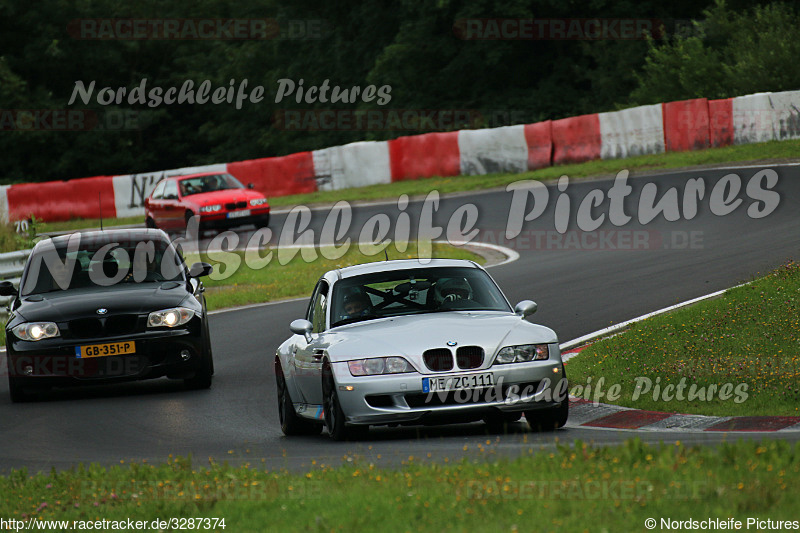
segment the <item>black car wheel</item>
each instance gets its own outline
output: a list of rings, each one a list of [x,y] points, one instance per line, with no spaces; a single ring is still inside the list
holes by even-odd
[[[157,226],[152,218],[148,217],[147,217],[145,221],[145,224],[146,228],[155,229],[157,228]]]
[[[187,388],[196,390],[203,389],[207,389],[211,387],[214,371],[213,357],[206,314],[203,318],[203,350],[202,359],[193,377],[185,379],[184,383]]]
[[[260,218],[260,220],[256,223],[256,227],[259,228],[264,228],[268,227],[270,220],[270,214],[268,213]]]
[[[10,398],[13,403],[20,403],[29,401],[31,398],[30,394],[25,391],[24,384],[24,379],[9,376],[9,388]]]
[[[288,436],[303,435],[318,435],[322,429],[322,424],[314,423],[306,420],[298,416],[295,411],[293,405],[286,383],[282,368],[279,361],[276,360],[275,365],[279,417],[281,429],[284,434]]]
[[[344,413],[339,402],[335,384],[330,363],[326,362],[322,369],[323,412],[325,424],[331,438],[337,441],[349,440],[353,440],[364,437],[368,432],[368,426],[347,426]]]

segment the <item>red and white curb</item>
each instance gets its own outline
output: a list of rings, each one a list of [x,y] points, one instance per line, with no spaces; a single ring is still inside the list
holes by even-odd
[[[800,416],[713,416],[669,413],[643,410],[595,402],[582,398],[570,397],[570,409],[568,426],[577,427],[644,431],[715,432],[791,432],[800,431]],[[563,355],[565,360],[575,356],[587,345],[567,351]]]

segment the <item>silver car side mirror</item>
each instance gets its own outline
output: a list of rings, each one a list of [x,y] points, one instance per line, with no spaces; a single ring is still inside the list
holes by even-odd
[[[305,319],[298,319],[291,322],[289,327],[292,332],[299,335],[304,335],[306,342],[310,343],[312,339],[311,334],[313,328],[313,324],[309,321]]]
[[[525,300],[518,303],[515,307],[515,313],[523,318],[524,318],[536,312],[539,306],[533,301],[529,300]]]

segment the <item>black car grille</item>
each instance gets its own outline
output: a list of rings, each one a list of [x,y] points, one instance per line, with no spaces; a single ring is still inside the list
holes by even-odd
[[[115,336],[131,334],[144,329],[139,327],[139,317],[135,314],[122,314],[99,318],[84,318],[72,320],[68,322],[68,328],[70,336],[74,338],[93,338],[107,336]]]
[[[225,208],[228,210],[241,209],[246,207],[248,202],[244,201],[239,201],[237,202],[230,202],[225,204]]]
[[[426,365],[430,370],[438,372],[439,371],[448,371],[453,369],[453,359],[452,352],[446,348],[437,348],[428,350],[423,353],[423,359]]]
[[[480,367],[483,363],[484,355],[484,349],[478,346],[465,346],[457,348],[456,359],[456,363],[460,369],[472,369]]]

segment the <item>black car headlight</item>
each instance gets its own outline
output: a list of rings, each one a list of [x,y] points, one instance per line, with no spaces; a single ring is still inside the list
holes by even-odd
[[[176,307],[178,308],[167,309],[150,313],[147,322],[147,327],[151,328],[158,327],[176,327],[186,324],[194,315],[194,310],[183,307]]]
[[[56,337],[60,336],[60,332],[56,324],[52,322],[32,322],[30,323],[25,323],[15,326],[11,331],[19,339],[27,341],[37,341],[48,338]]]
[[[347,361],[351,375],[358,376],[405,373],[415,371],[412,365],[402,357],[384,357],[380,358],[372,358]]]
[[[519,362],[526,362],[536,360],[545,360],[549,358],[549,349],[547,344],[529,344],[525,345],[507,346],[499,351],[496,358],[495,363],[499,364],[503,364]]]
[[[223,208],[221,204],[215,204],[213,205],[209,205],[200,207],[199,211],[202,213],[209,213],[219,211]]]

